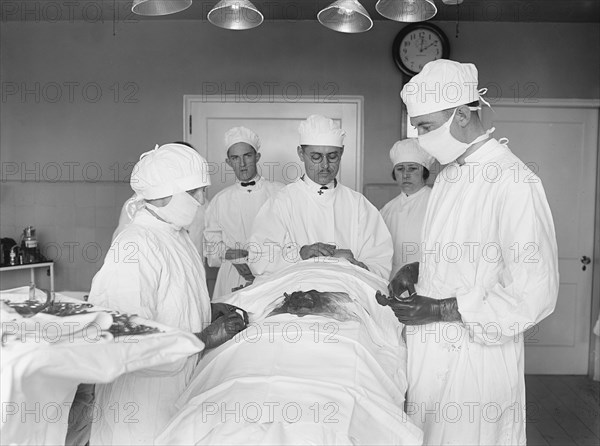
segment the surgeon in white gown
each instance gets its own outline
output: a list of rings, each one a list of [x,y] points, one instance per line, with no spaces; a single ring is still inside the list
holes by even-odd
[[[390,151],[390,159],[393,167],[392,176],[399,186],[401,191],[399,195],[386,204],[381,210],[381,214],[391,234],[394,245],[391,278],[406,264],[420,261],[421,251],[421,235],[424,218],[431,190],[426,184],[434,158],[420,147],[416,138],[410,138],[395,142]]]
[[[210,267],[219,267],[213,297],[214,298],[230,293],[233,289],[252,282],[254,278],[248,266],[248,248],[247,244],[255,217],[264,203],[285,185],[281,183],[269,181],[257,173],[257,164],[260,159],[260,139],[256,133],[246,127],[234,127],[225,133],[225,148],[227,152],[226,163],[234,170],[236,182],[218,193],[211,201],[206,211],[205,245],[204,252]]]
[[[422,71],[404,86],[401,95],[413,125],[418,129],[420,145],[446,167],[438,175],[431,194],[424,225],[424,244],[417,277],[406,277],[404,286],[392,288],[394,295],[416,286],[410,298],[389,301],[400,322],[407,324],[408,367],[408,412],[425,433],[425,444],[526,445],[525,415],[524,351],[523,332],[552,313],[555,307],[559,283],[556,237],[551,213],[541,182],[505,144],[489,136],[476,113],[480,101],[476,66],[442,59],[426,64]]]
[[[190,225],[203,198],[205,187],[210,184],[207,163],[196,151],[179,144],[166,144],[142,155],[134,170],[131,180],[131,185],[141,203],[132,221],[115,239],[101,269],[93,279],[89,302],[121,312],[136,314],[144,318],[194,333],[210,348],[220,344],[244,327],[236,312],[212,311],[224,314],[212,323],[211,306],[206,285],[203,263],[185,228]],[[126,374],[109,384],[96,386],[96,408],[92,430],[91,444],[153,444],[155,435],[173,414],[173,404],[188,383],[199,357],[195,354],[177,368],[157,376],[138,374]]]
[[[393,250],[391,236],[379,212],[363,195],[339,183],[336,178],[342,160],[344,131],[333,120],[320,115],[311,115],[299,125],[300,145],[297,149],[298,156],[304,165],[305,173],[301,178],[285,187],[275,196],[265,203],[255,220],[250,241],[250,267],[256,275],[268,275],[299,261],[311,258],[322,261],[333,256],[339,256],[384,278],[389,279]]]

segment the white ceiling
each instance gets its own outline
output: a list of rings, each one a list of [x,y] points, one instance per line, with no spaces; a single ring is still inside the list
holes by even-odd
[[[161,17],[152,17],[132,16],[130,11],[132,0],[0,0],[0,22],[13,21],[29,22],[34,21],[46,21],[98,19],[100,13],[103,20],[123,19],[146,20],[206,20],[207,13],[219,0],[194,0],[191,7],[179,13]],[[546,22],[565,22],[578,23],[591,22],[600,23],[600,0],[465,0],[458,8],[460,21]],[[252,0],[267,20],[315,20],[317,12],[335,0]],[[457,21],[457,7],[446,5],[440,0],[435,0],[438,11],[434,21]],[[376,0],[360,0],[371,16],[373,20],[387,20],[378,14],[375,9]]]

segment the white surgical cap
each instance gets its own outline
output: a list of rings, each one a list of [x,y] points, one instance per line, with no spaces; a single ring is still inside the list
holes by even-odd
[[[478,83],[478,73],[475,65],[468,63],[461,63],[444,59],[440,59],[426,64],[420,73],[414,76],[403,88],[400,95],[406,105],[409,117],[415,117],[453,108],[479,100]]]
[[[179,192],[187,191],[210,185],[207,161],[193,149],[181,144],[172,143],[163,145],[141,155],[139,162],[134,166],[131,177],[130,185],[140,198],[147,199],[155,199],[167,197]]]
[[[261,145],[260,140],[257,134],[251,130],[245,127],[240,126],[229,129],[224,135],[226,151],[233,145],[241,142],[246,143],[253,147],[257,151],[259,150]]]
[[[429,170],[435,159],[424,150],[419,144],[417,138],[407,138],[409,139],[402,140],[395,143],[390,151],[390,159],[394,167],[399,163],[407,162],[408,163],[416,163],[420,164]]]
[[[306,120],[301,122],[298,129],[300,137],[300,145],[330,146],[337,147],[343,147],[343,140],[345,136],[345,132],[333,120],[321,115],[311,115]]]

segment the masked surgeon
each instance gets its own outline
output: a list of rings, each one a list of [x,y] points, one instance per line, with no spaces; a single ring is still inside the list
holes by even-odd
[[[192,243],[198,250],[201,256],[203,255],[203,234],[205,227],[205,214],[207,203],[199,206],[196,214],[191,224],[188,226],[187,231],[189,233]],[[112,238],[113,242],[117,236],[127,225],[131,223],[133,216],[143,204],[134,193],[122,206],[119,217],[118,225],[113,234]],[[177,142],[176,144],[184,145],[194,150],[193,146],[185,142]]]
[[[249,269],[247,244],[255,217],[263,204],[283,187],[281,183],[268,181],[257,172],[257,164],[260,159],[260,140],[257,134],[245,127],[233,127],[225,133],[226,162],[234,171],[236,178],[235,184],[224,189],[213,198],[206,211],[205,247],[204,252],[210,267],[219,267],[213,298],[231,293],[232,289],[253,281],[254,277]]]
[[[408,325],[406,332],[408,352],[408,402],[414,421],[424,429],[424,444],[526,445],[525,418],[524,351],[523,332],[554,312],[559,283],[556,235],[552,217],[542,183],[505,144],[489,136],[493,129],[485,131],[477,113],[480,99],[476,66],[442,59],[429,63],[402,88],[401,96],[406,105],[412,125],[417,127],[419,144],[445,167],[438,175],[430,196],[425,217],[421,261],[402,268],[392,282],[391,289],[395,296],[405,288],[415,287],[410,298],[394,300],[391,306],[400,322]],[[417,272],[402,277],[404,269]]]
[[[181,144],[166,144],[142,155],[132,172],[131,185],[140,204],[131,222],[115,239],[101,269],[94,278],[89,299],[92,303],[126,313],[132,313],[144,318],[194,333],[210,348],[221,344],[245,327],[244,317],[234,311],[213,308],[212,317],[203,264],[198,252],[191,242],[186,228],[192,223],[198,208],[204,200],[204,189],[210,184],[207,162],[194,150]],[[155,436],[174,413],[174,404],[190,379],[198,358],[194,355],[188,359],[183,369],[171,375],[155,377],[127,374],[109,384],[96,386],[97,403],[105,415],[94,421],[90,444],[152,444]],[[126,402],[135,404],[137,423],[128,423],[109,415],[114,404],[120,407]]]
[[[251,240],[254,245],[260,247],[260,252],[250,266],[257,274],[268,274],[286,267],[292,263],[317,257],[339,256],[358,266],[365,268],[387,280],[391,271],[392,243],[390,234],[379,212],[363,195],[339,183],[336,177],[340,168],[344,149],[343,141],[345,133],[333,119],[318,115],[311,115],[299,125],[300,144],[297,148],[298,157],[303,164],[305,173],[301,178],[285,187],[263,206],[255,220]]]
[[[424,217],[431,190],[426,184],[434,158],[420,147],[416,138],[409,138],[395,143],[390,151],[390,158],[392,165],[392,177],[400,187],[401,193],[382,208],[381,214],[391,233],[394,245],[394,255],[392,263],[392,278],[404,264],[420,261],[421,249],[421,234]]]

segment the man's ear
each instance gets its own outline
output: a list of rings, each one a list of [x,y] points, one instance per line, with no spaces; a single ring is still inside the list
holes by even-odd
[[[227,165],[233,168],[231,161],[230,162],[229,158],[226,158],[225,161]]]
[[[261,157],[261,153],[260,152],[256,152],[256,158],[255,156],[256,163],[258,163]]]
[[[297,149],[297,153],[299,157],[300,161],[304,162],[304,152],[302,146],[298,146]]]
[[[456,113],[457,118],[456,120],[459,126],[462,127],[466,127],[469,123],[471,119],[471,111],[467,105],[462,105],[457,108]]]

